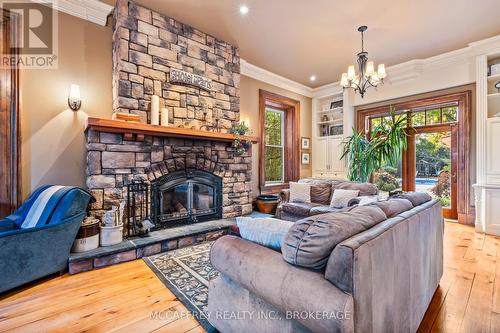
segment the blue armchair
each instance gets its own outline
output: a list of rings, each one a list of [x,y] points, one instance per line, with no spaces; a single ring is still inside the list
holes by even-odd
[[[66,267],[71,247],[82,221],[86,215],[87,205],[95,200],[90,193],[78,187],[46,185],[39,188],[30,196],[26,202],[11,215],[0,221],[0,293],[45,276],[61,271]]]

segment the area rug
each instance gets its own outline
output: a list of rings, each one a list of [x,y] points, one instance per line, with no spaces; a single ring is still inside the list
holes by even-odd
[[[208,310],[208,284],[210,280],[216,278],[220,273],[213,268],[210,262],[209,255],[213,242],[204,242],[204,243],[158,254],[143,259],[146,263],[173,294],[181,301],[194,317],[207,332],[218,332],[209,322],[207,316]]]

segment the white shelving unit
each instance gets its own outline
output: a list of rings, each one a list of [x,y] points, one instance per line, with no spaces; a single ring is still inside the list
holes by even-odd
[[[350,133],[345,129],[351,129],[353,122],[351,119],[352,114],[348,103],[340,86],[338,92],[325,96],[317,97],[313,98],[312,119],[312,177],[341,178],[346,178],[346,165],[345,161],[340,159],[343,149],[343,142],[345,137]]]
[[[500,50],[486,54],[478,55],[476,59],[476,72],[477,106],[476,116],[477,154],[477,184],[474,185],[476,197],[476,231],[492,234],[500,235],[500,211],[498,208],[500,205],[500,156],[498,153],[498,145],[500,141],[500,117],[495,116],[500,113],[500,92],[495,88],[495,84],[500,81],[500,74],[488,76],[488,67],[493,63],[498,63],[500,60]]]

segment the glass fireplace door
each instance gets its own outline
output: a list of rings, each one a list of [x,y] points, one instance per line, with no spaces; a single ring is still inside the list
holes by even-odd
[[[222,217],[222,181],[220,177],[198,170],[190,170],[171,173],[152,184],[152,213],[153,222],[159,224],[159,227],[164,227],[173,226],[177,223],[182,223],[184,222],[193,223]]]

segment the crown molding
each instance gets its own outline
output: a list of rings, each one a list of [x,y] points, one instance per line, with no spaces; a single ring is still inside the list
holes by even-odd
[[[243,59],[240,60],[241,74],[243,75],[278,87],[307,97],[313,97],[313,91],[314,89],[279,75],[254,65],[250,63]]]
[[[338,95],[343,93],[343,88],[340,84],[340,81],[339,81],[331,83],[313,89],[313,98],[321,98],[328,97],[334,95]]]
[[[417,79],[424,72],[461,64],[471,66],[475,61],[475,56],[482,54],[496,54],[500,55],[500,35],[471,43],[466,47],[423,59],[416,59],[390,66],[386,68],[388,74],[387,83],[392,84],[399,84]],[[311,88],[251,64],[242,59],[241,62],[241,74],[279,87],[308,97],[317,98],[321,98],[342,93],[342,88],[339,82],[335,82],[314,88]]]
[[[101,2],[97,0],[31,0],[34,2],[46,5],[51,5],[55,9],[59,11],[88,21],[102,26],[106,26],[107,18],[113,11],[114,7]]]
[[[500,35],[495,36],[475,42],[469,43],[469,47],[473,49],[475,55],[495,55],[499,54],[500,56]]]

